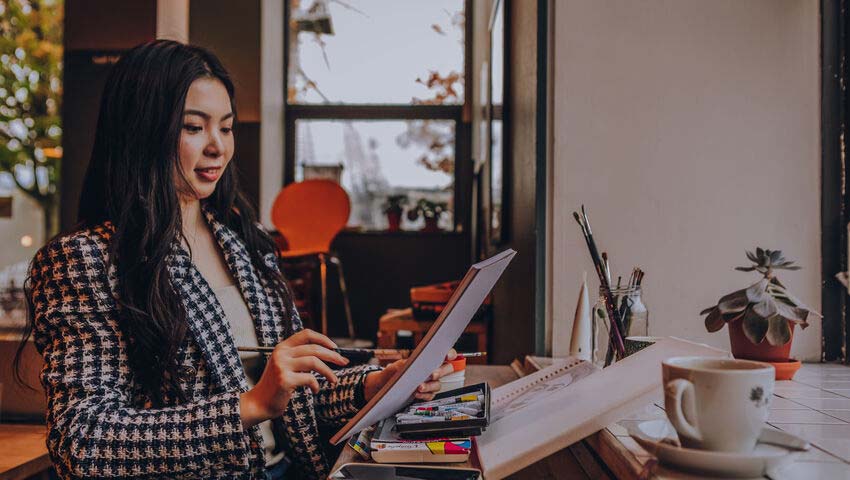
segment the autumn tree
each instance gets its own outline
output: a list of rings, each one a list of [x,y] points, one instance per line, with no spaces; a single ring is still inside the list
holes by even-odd
[[[58,232],[58,184],[62,153],[61,147],[62,49],[63,0],[0,0],[0,96],[0,172],[10,172],[18,188],[37,201],[45,212],[45,234],[48,238]]]

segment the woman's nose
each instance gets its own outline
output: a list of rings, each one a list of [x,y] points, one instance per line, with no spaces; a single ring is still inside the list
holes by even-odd
[[[220,133],[214,130],[209,134],[208,143],[205,152],[207,155],[216,157],[222,154],[224,149],[223,139],[221,137]]]

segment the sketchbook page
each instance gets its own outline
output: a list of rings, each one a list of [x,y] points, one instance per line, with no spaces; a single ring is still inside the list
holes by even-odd
[[[583,378],[600,370],[599,368],[590,363],[574,357],[555,359],[552,365],[543,369],[496,388],[491,391],[491,423],[557,393],[561,390]]]
[[[340,430],[331,439],[332,444],[337,444],[354,434],[392,415],[409,403],[418,385],[427,379],[429,375],[443,363],[446,354],[457,341],[501,275],[517,252],[510,249],[493,257],[473,265],[464,277],[459,286],[451,297],[446,307],[405,363],[402,369]]]
[[[708,346],[670,337],[659,340],[653,345],[577,382],[491,422],[484,434],[476,438],[477,455],[484,475],[488,480],[500,479],[540,460],[606,427],[650,403],[661,388],[661,362],[674,356],[697,356],[728,357],[730,353]]]

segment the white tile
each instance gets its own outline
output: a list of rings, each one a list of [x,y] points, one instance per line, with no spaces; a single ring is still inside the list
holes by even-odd
[[[794,382],[799,384],[811,387],[825,389],[850,389],[850,379],[846,380],[839,380],[819,378],[819,379],[800,381],[802,382]]]
[[[850,480],[850,465],[838,462],[806,462],[798,461],[785,466],[782,470],[771,474],[771,478],[775,480],[807,480],[811,479]]]
[[[814,445],[846,461],[850,461],[850,425],[820,425],[788,424],[772,423],[776,426],[787,432],[791,433],[807,440]]]
[[[774,389],[774,394],[787,399],[811,399],[840,398],[842,397],[835,393],[822,390],[817,388],[799,385],[777,385]]]
[[[623,420],[612,426],[607,427],[612,434],[619,437],[629,437],[628,429],[635,427],[639,424],[645,420]]]
[[[831,454],[813,445],[810,450],[805,452],[798,452],[795,461],[810,462],[841,462],[842,460],[838,457]]]
[[[794,402],[805,406],[819,410],[829,409],[846,410],[850,410],[850,399],[844,398],[830,398],[826,399],[793,399]]]
[[[823,370],[831,371],[836,370],[850,370],[850,366],[837,363],[822,363],[818,364],[809,364],[819,366]]]
[[[784,398],[775,396],[771,399],[770,408],[772,410],[790,409],[805,410],[811,408],[806,406]]]
[[[659,407],[654,404],[652,404],[624,418],[623,420],[653,420],[661,418],[666,418],[666,413],[664,409]]]
[[[628,432],[626,428],[617,423],[608,426],[607,428],[611,433],[612,435],[620,437],[623,436],[628,436]]]
[[[768,422],[775,424],[779,423],[810,424],[845,424],[845,422],[836,418],[811,409],[807,410],[793,410],[771,409],[768,418]]]
[[[846,438],[831,438],[829,439],[824,439],[817,442],[818,447],[842,459],[846,462],[850,462],[850,441]]]
[[[850,388],[825,388],[826,391],[850,398]]]
[[[825,409],[820,411],[823,413],[838,418],[847,422],[850,422],[850,410],[835,410]]]
[[[815,443],[820,439],[850,439],[850,424],[817,424],[813,425],[799,424],[788,424],[776,422],[770,422],[774,425],[783,430]],[[850,441],[847,445],[850,446]]]

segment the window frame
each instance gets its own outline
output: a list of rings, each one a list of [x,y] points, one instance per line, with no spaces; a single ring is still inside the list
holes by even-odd
[[[448,120],[454,122],[454,169],[452,206],[453,232],[461,233],[467,231],[471,225],[473,167],[470,116],[472,88],[470,84],[472,55],[471,41],[472,25],[472,0],[464,0],[465,21],[464,26],[464,98],[462,104],[442,105],[332,103],[328,104],[289,104],[288,89],[289,48],[290,0],[285,0],[283,46],[284,50],[283,73],[284,113],[284,164],[283,187],[295,182],[296,124],[297,120],[355,120],[378,121],[419,120]]]

